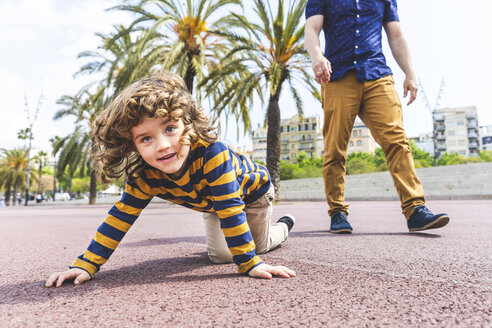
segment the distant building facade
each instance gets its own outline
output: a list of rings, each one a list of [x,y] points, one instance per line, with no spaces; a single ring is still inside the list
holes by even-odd
[[[429,133],[421,133],[418,137],[410,138],[408,139],[411,140],[415,143],[416,147],[428,153],[432,156],[434,156],[434,148],[433,135],[430,131]]]
[[[324,146],[321,126],[319,117],[315,116],[298,118],[300,117],[296,115],[288,119],[282,119],[280,128],[281,140],[281,152],[280,159],[294,163],[296,162],[296,156],[303,151],[310,157],[322,157]],[[378,146],[367,127],[361,122],[356,122],[354,125],[348,147],[348,153],[361,152],[373,154]],[[253,131],[252,141],[253,141],[252,159],[266,163],[267,150],[266,152],[267,136],[267,128],[258,128]]]
[[[480,151],[479,130],[477,111],[475,106],[468,106],[470,107],[446,108],[437,109],[433,115],[434,125],[434,133],[437,143],[437,156],[439,157],[444,153],[457,153],[465,157],[469,157],[478,156]]]
[[[306,152],[309,157],[321,157],[323,149],[323,140],[321,132],[320,121],[319,117],[315,116],[309,117],[300,117],[296,115],[291,118],[281,120],[280,132],[281,136],[281,152],[280,159],[292,162],[296,162],[296,156],[302,151]]]
[[[492,125],[488,125],[490,126],[481,126],[480,129],[480,135],[481,149],[489,151],[492,150]]]
[[[368,127],[367,127],[361,122],[356,121],[353,127],[348,147],[348,154],[360,152],[363,153],[375,154],[375,150],[378,146],[373,137]]]
[[[251,157],[253,161],[261,162],[266,164],[267,150],[267,128],[259,127],[253,131],[252,140],[253,146],[252,151],[252,155]]]

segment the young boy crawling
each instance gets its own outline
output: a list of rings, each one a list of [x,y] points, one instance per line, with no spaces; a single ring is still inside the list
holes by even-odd
[[[97,116],[93,126],[95,149],[93,153],[96,171],[104,182],[108,182],[125,174],[128,179],[122,198],[111,209],[84,254],[78,257],[67,271],[52,274],[46,282],[46,287],[59,286],[66,280],[73,280],[76,285],[93,278],[95,274],[108,259],[131,226],[154,196],[158,197],[203,213],[205,222],[207,251],[211,260],[216,263],[236,263],[239,273],[260,278],[270,278],[274,275],[287,278],[295,276],[295,272],[283,266],[271,266],[263,262],[257,255],[272,250],[285,241],[295,220],[292,215],[286,214],[274,224],[270,224],[274,190],[266,168],[235,152],[220,142],[216,141],[217,137],[207,118],[187,90],[183,80],[175,74],[167,72],[163,75],[144,79],[133,84],[121,92],[109,106]]]

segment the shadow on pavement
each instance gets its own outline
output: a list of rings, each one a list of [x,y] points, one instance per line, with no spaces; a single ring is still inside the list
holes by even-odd
[[[123,243],[119,246],[120,248],[129,247],[153,246],[160,245],[164,245],[180,243],[191,243],[206,244],[206,236],[193,236],[191,237],[183,237],[167,238],[149,239],[136,242],[127,243]]]
[[[361,233],[341,234],[337,234],[331,233],[327,230],[318,230],[314,231],[305,231],[291,232],[288,237],[294,238],[301,237],[299,238],[306,237],[314,237],[318,236],[329,237],[351,237],[374,236],[405,236],[410,237],[433,238],[441,238],[441,235],[427,233],[415,232],[412,233],[408,232],[375,232]]]
[[[193,274],[190,272],[206,267],[216,265],[211,262],[206,253],[197,253],[190,256],[171,258],[166,258],[142,262],[131,266],[121,268],[98,273],[95,280],[86,282],[75,287],[71,282],[66,283],[58,288],[48,288],[44,287],[45,281],[23,282],[22,283],[0,286],[0,304],[17,304],[33,302],[42,302],[57,297],[73,297],[82,295],[89,292],[101,289],[110,289],[122,286],[140,285],[160,283],[169,283],[225,279],[235,278],[239,277],[237,273],[219,274],[203,274],[199,273]]]

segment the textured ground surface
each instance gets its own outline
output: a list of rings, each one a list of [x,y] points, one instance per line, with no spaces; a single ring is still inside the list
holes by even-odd
[[[111,258],[94,280],[76,287],[69,283],[59,288],[46,289],[43,284],[52,272],[62,270],[85,249],[109,207],[105,206],[76,206],[0,208],[0,327],[89,327],[166,327],[170,326],[191,327],[385,327],[492,327],[492,201],[433,201],[428,204],[433,211],[445,210],[451,215],[451,223],[444,228],[427,233],[409,234],[397,202],[352,202],[350,220],[355,230],[353,235],[333,235],[328,233],[327,206],[321,202],[284,203],[274,207],[274,215],[290,212],[298,218],[291,236],[282,247],[262,257],[267,263],[285,265],[297,271],[298,277],[291,279],[261,280],[238,276],[232,264],[214,265],[206,258],[204,231],[201,215],[187,209],[161,203],[150,205],[142,214]]]

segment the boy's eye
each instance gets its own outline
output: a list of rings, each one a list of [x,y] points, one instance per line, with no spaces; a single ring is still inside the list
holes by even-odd
[[[144,136],[146,137],[141,138],[141,142],[147,142],[151,141],[151,138],[148,136]]]
[[[176,129],[176,127],[174,126],[167,126],[165,129],[165,130],[167,133],[171,133],[175,131]]]

